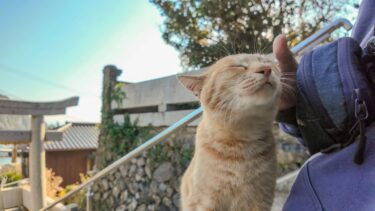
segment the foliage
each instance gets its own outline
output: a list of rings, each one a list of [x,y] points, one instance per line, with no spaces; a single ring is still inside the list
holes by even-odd
[[[126,96],[125,92],[122,91],[123,89],[124,84],[122,83],[118,83],[114,85],[111,95],[112,100],[116,103],[119,108],[122,103],[124,98],[126,98]]]
[[[76,204],[80,209],[78,210],[84,210],[86,202],[86,193],[84,189],[83,189],[69,198],[65,201],[65,204]],[[64,196],[67,193],[75,189],[82,183],[86,182],[89,178],[87,175],[81,174],[80,175],[80,182],[78,182],[74,184],[67,185],[60,193],[60,197]]]
[[[54,123],[47,124],[47,129],[50,130],[55,130],[61,127],[62,125],[58,122],[57,121]]]
[[[187,165],[191,160],[193,156],[193,152],[194,152],[193,148],[185,148],[187,149],[183,149],[183,151],[182,151],[180,159],[178,161],[179,164],[183,166],[187,166]]]
[[[159,144],[150,149],[147,153],[147,157],[149,158],[151,162],[150,164],[155,167],[156,166],[168,160],[169,159],[167,154],[165,152],[165,147],[162,147],[165,145]]]
[[[64,189],[60,186],[63,181],[62,177],[55,175],[55,171],[54,173],[52,169],[46,169],[46,183],[47,195],[52,198],[54,199],[58,198],[59,194],[59,193]]]
[[[149,136],[148,132],[148,128],[139,128],[137,125],[137,121],[132,122],[128,114],[124,114],[122,123],[111,122],[105,125],[101,125],[106,132],[107,138],[111,140],[108,144],[107,147],[113,155],[111,160],[115,160],[124,155],[144,141]]]
[[[0,181],[2,181],[5,177],[6,179],[6,183],[9,183],[17,181],[22,179],[22,175],[14,171],[10,171],[12,172],[7,172],[0,174]]]
[[[330,21],[334,18],[334,14],[354,5],[353,1],[331,0],[321,0],[311,1],[303,0],[299,1],[289,0],[178,0],[150,0],[159,10],[164,18],[164,22],[162,28],[163,37],[166,42],[174,47],[179,51],[183,64],[188,68],[205,66],[209,65],[218,59],[226,55],[240,52],[244,53],[254,51],[263,51],[269,54],[273,38],[278,34],[285,33],[291,41],[291,45],[295,45],[299,41],[304,39],[323,26],[325,22]]]
[[[111,109],[112,102],[115,102],[119,107],[126,95],[123,91],[124,84],[113,81],[104,82],[103,93],[103,98],[102,117],[100,129],[99,142],[99,147],[97,153],[96,163],[99,170],[107,166],[139,145],[143,140],[149,137],[148,128],[139,128],[137,125],[137,121],[131,121],[129,114],[124,114],[122,123],[116,122],[112,119],[117,110]]]

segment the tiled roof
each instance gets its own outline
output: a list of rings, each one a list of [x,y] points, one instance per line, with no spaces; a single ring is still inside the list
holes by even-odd
[[[80,150],[97,149],[98,145],[99,128],[98,124],[92,123],[68,123],[57,130],[63,133],[63,141],[54,141],[48,142],[44,144],[46,151],[61,151]]]

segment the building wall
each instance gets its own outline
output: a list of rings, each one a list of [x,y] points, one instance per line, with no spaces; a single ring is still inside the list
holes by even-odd
[[[116,115],[114,118],[116,122],[122,122],[124,113],[129,114],[132,120],[138,120],[138,125],[143,126],[152,125],[156,127],[169,126],[197,108],[199,107],[199,102],[197,97],[196,97],[184,87],[180,83],[175,75],[164,77],[146,81],[135,83],[125,84],[122,89],[126,93],[126,97],[119,106],[116,102],[111,103]],[[200,70],[183,74],[191,74],[195,75],[200,74],[205,70]],[[195,121],[189,125],[196,126],[199,121]]]
[[[164,106],[162,105],[190,102],[197,102],[197,98],[179,83],[175,74],[170,76],[164,77],[151,80],[135,83],[123,85],[123,90],[126,94],[126,98],[123,100],[122,105],[118,106],[115,102],[111,107],[116,108],[125,109],[141,107],[152,106]],[[199,74],[203,72],[203,70],[190,72],[188,73],[194,75]]]
[[[47,168],[52,168],[56,175],[61,176],[63,180],[62,186],[64,186],[78,182],[80,179],[79,174],[81,173],[86,174],[89,169],[88,168],[89,158],[94,150],[78,150],[74,151],[46,151],[46,164]]]

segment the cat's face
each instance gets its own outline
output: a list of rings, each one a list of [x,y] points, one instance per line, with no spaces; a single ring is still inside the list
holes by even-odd
[[[197,76],[178,76],[181,83],[196,95],[200,100],[204,107],[213,111],[234,111],[241,112],[256,108],[257,109],[272,106],[277,107],[280,90],[280,82],[276,65],[268,56],[256,54],[239,54],[225,57],[219,60],[208,69],[203,75]]]

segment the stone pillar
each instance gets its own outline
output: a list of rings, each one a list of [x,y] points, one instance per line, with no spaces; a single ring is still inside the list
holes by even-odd
[[[110,96],[113,88],[115,85],[117,81],[117,77],[121,74],[122,71],[118,69],[115,66],[111,65],[107,65],[109,66],[105,66],[103,70],[103,78],[102,97],[102,114],[111,110],[111,106],[112,100]],[[103,120],[103,115],[102,118]]]
[[[112,95],[112,91],[117,82],[117,77],[123,72],[116,67],[112,65],[104,66],[103,73],[102,96],[101,122],[103,126],[108,123],[113,121],[113,116],[111,112],[112,106],[111,107],[112,102],[111,95]],[[106,137],[105,130],[101,128],[100,132],[98,144],[99,146],[96,155],[96,170],[102,170],[106,165],[106,160],[108,159],[106,156],[106,143],[103,143]]]
[[[43,144],[45,137],[45,131],[44,118],[40,114],[36,116],[32,116],[31,121],[32,136],[32,140],[30,146],[30,178],[31,190],[32,204],[31,211],[37,211],[46,206],[46,195],[45,162],[46,164],[45,157],[45,152]]]

